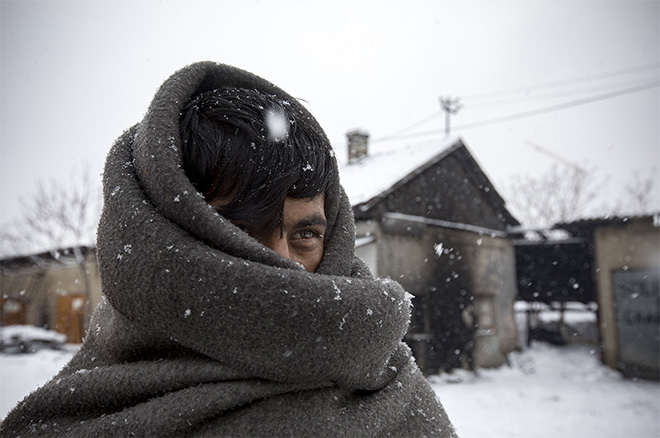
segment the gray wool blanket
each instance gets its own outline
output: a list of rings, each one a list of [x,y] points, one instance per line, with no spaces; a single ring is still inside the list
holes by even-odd
[[[104,299],[93,315],[89,332],[79,352],[57,376],[16,406],[0,426],[1,436],[154,436],[357,437],[361,436],[450,437],[456,436],[446,414],[402,340],[409,322],[410,298],[395,281],[373,278],[363,262],[354,256],[354,223],[351,207],[338,181],[333,181],[325,205],[328,220],[323,259],[316,273],[312,273],[263,246],[216,213],[193,187],[181,168],[178,120],[181,106],[198,92],[227,85],[257,89],[275,94],[308,113],[296,100],[265,80],[230,66],[203,61],[178,71],[160,87],[143,121],[123,134],[109,153],[104,174],[104,208],[98,231],[98,256]],[[311,115],[307,119],[322,133]]]

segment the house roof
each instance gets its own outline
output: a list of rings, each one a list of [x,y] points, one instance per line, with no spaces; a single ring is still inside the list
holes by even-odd
[[[87,257],[90,253],[94,254],[95,248],[88,246],[78,246],[76,247],[62,248],[56,250],[27,255],[13,256],[0,259],[0,271],[7,272],[27,271],[43,269],[49,269],[77,265],[76,261],[78,256]]]
[[[498,194],[490,181],[459,137],[450,137],[443,140],[430,140],[412,143],[377,143],[369,146],[368,155],[355,163],[342,163],[339,169],[341,181],[353,207],[366,212],[381,200],[429,168],[451,155],[455,156],[469,173],[474,184],[480,187],[487,187],[486,196],[489,202],[508,225],[512,226],[520,224],[506,209],[504,199]]]
[[[522,226],[510,228],[509,233],[514,238],[513,242],[516,246],[539,245],[554,245],[578,243],[593,239],[594,232],[599,228],[608,227],[620,227],[636,223],[643,223],[652,224],[653,227],[660,228],[660,212],[657,213],[637,215],[633,216],[619,216],[599,217],[579,219],[572,222],[557,223],[548,227],[526,227]]]
[[[651,224],[655,227],[660,227],[660,213],[650,214],[634,216],[615,216],[600,218],[589,218],[577,220],[569,223],[557,223],[551,228],[565,230],[575,236],[589,236],[598,228],[611,226],[618,227],[629,225],[633,223],[647,223]]]
[[[415,170],[449,147],[459,142],[458,138],[451,137],[444,140],[431,140],[408,143],[396,142],[370,143],[368,155],[355,163],[341,163],[339,167],[340,179],[352,205],[355,206],[367,202],[390,189],[398,182]]]

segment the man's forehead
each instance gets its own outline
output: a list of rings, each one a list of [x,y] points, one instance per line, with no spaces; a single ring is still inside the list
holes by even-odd
[[[325,226],[327,224],[324,205],[324,196],[320,195],[312,198],[293,198],[287,197],[285,200],[283,214],[283,225],[287,227],[304,224],[308,225],[321,225]]]

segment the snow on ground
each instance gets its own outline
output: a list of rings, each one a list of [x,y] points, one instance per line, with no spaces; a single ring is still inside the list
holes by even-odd
[[[442,402],[460,437],[465,438],[489,437],[524,438],[540,437],[585,438],[655,438],[660,437],[660,384],[656,382],[627,380],[601,363],[596,352],[592,347],[582,344],[557,347],[535,342],[531,349],[510,355],[511,366],[492,370],[480,370],[476,376],[466,373],[430,377],[429,381]],[[454,380],[462,380],[461,383],[450,383]]]
[[[48,381],[68,362],[79,346],[67,345],[61,350],[40,350],[36,353],[24,354],[0,354],[0,418],[4,418],[11,408],[31,392]]]
[[[656,438],[660,436],[660,384],[656,382],[628,380],[601,364],[595,351],[590,346],[578,345],[559,347],[536,343],[530,349],[510,355],[511,366],[490,370],[481,370],[475,375],[465,372],[456,372],[452,375],[433,376],[428,379],[445,407],[461,438],[501,437],[506,438],[524,437],[601,438]],[[0,417],[4,417],[11,408],[27,394],[44,383],[66,363],[75,350],[61,351],[43,350],[33,354],[0,355]]]

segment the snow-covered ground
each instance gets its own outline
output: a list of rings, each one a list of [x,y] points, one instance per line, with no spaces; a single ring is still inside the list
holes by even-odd
[[[660,385],[656,382],[627,380],[601,364],[590,346],[576,345],[557,347],[536,343],[530,349],[510,355],[511,366],[492,370],[480,370],[476,376],[465,372],[429,377],[430,381],[462,438],[502,437],[507,438],[523,437],[602,438],[658,438],[660,434]],[[44,383],[64,365],[74,352],[45,350],[33,354],[13,355],[0,355],[0,417],[4,417],[13,405],[34,389]]]
[[[530,349],[510,355],[511,366],[492,370],[480,370],[477,376],[462,372],[455,376],[433,376],[428,379],[444,405],[460,436],[464,438],[491,437],[518,437],[607,438],[660,438],[660,384],[656,382],[627,380],[600,363],[597,352],[587,345],[579,344],[557,347],[535,342]],[[459,379],[461,383],[450,383]]]
[[[4,418],[13,406],[31,392],[48,381],[69,361],[78,347],[67,344],[63,350],[40,350],[36,353],[26,354],[0,354],[0,418]]]

